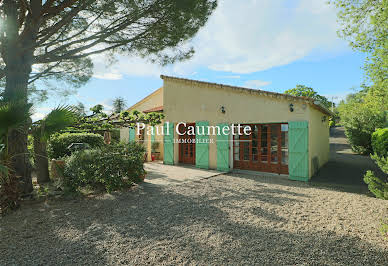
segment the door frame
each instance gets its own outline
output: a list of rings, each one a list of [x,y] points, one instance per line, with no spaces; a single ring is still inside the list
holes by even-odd
[[[233,149],[232,147],[233,168],[236,169],[250,170],[282,174],[288,174],[288,165],[282,164],[282,133],[281,129],[283,124],[289,124],[286,122],[280,122],[276,123],[251,123],[241,124],[241,126],[258,126],[257,147],[257,161],[253,161],[252,145],[253,141],[252,134],[242,139],[248,141],[249,145],[249,152],[248,156],[249,160],[244,160],[244,153],[241,144],[245,142],[240,142],[240,138],[236,141],[236,136],[233,136]],[[277,132],[277,163],[272,163],[271,136],[272,125],[278,125]],[[267,126],[267,133],[266,138],[267,150],[266,161],[262,160],[261,150],[262,146],[262,130],[263,126]],[[238,146],[239,150],[239,160],[235,160],[236,150]],[[238,140],[238,145],[235,144]],[[287,147],[288,150],[288,144]]]
[[[178,158],[178,162],[184,164],[190,164],[195,165],[196,163],[196,146],[195,142],[196,138],[196,134],[192,135],[188,135],[186,134],[184,135],[179,135],[178,140],[178,147],[179,147],[178,151],[179,155]],[[184,156],[184,152],[186,145],[188,149],[188,154],[192,154],[192,156],[188,158]],[[186,133],[187,131],[187,127],[197,125],[194,123],[186,123]],[[185,127],[183,126],[185,125],[181,124],[180,123],[178,131],[182,132],[181,129]],[[191,139],[191,144],[183,141],[188,140]]]

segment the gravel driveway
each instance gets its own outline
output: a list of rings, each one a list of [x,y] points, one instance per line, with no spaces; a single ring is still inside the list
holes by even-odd
[[[387,214],[387,202],[362,195],[317,188],[304,183],[290,181],[278,176],[223,175],[181,185],[161,186],[150,184],[140,186],[131,191],[85,199],[36,203],[0,219],[0,265],[10,265],[111,264],[206,265],[301,264],[388,265],[388,241],[383,239],[378,230],[380,218]]]

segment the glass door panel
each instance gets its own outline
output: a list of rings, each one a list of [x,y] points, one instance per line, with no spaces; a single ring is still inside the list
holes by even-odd
[[[288,125],[284,125],[286,124],[282,125],[281,137],[282,141],[281,152],[282,150],[282,165],[288,165]]]
[[[268,161],[268,126],[266,125],[262,125],[261,130],[261,143],[260,158],[262,163],[267,163]]]
[[[279,145],[278,141],[279,135],[279,126],[281,125],[271,125],[271,163],[276,164],[278,163],[278,151]]]

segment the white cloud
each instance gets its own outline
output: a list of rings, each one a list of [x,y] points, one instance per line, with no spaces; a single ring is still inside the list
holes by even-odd
[[[121,56],[118,62],[111,67],[105,67],[106,61],[100,56],[96,63],[96,78],[118,78],[122,75],[139,76],[149,76],[158,77],[161,73],[173,75],[188,76],[199,67],[205,67],[214,70],[243,74],[266,70],[274,67],[288,64],[306,57],[310,59],[316,54],[329,53],[335,53],[344,49],[345,45],[337,36],[336,10],[327,4],[327,0],[299,0],[295,1],[281,0],[276,1],[270,0],[245,0],[243,5],[240,1],[230,0],[220,0],[219,5],[207,24],[197,35],[191,43],[195,47],[196,53],[191,60],[165,68],[150,63],[140,58],[125,56]]]
[[[107,72],[109,73],[95,74],[94,73],[93,77],[98,79],[113,80],[119,80],[123,78],[122,74],[118,73],[111,73]]]
[[[52,109],[53,108],[47,107],[37,107],[32,109],[33,114],[31,115],[31,119],[34,121],[40,120],[44,118]]]
[[[151,63],[141,58],[126,56],[118,56],[116,62],[109,64],[106,57],[102,54],[93,57],[94,69],[94,73],[93,77],[100,79],[113,80],[117,80],[122,79],[123,75],[134,76],[148,76],[159,77],[163,67]]]
[[[248,87],[256,88],[260,88],[268,85],[272,83],[271,82],[258,80],[248,80],[250,81],[246,81],[244,85]]]

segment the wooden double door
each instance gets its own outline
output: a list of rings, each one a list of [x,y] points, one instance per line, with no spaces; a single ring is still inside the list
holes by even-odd
[[[196,152],[195,147],[196,147],[195,142],[196,136],[194,135],[185,134],[179,136],[179,163],[190,164],[195,164],[196,162],[196,155],[195,157]],[[188,132],[188,127],[191,126],[195,126],[195,122],[190,124],[186,124],[186,128],[183,124],[179,125],[179,132]]]
[[[234,163],[233,161],[234,168],[241,169],[252,170],[277,173],[282,174],[288,174],[288,124],[284,123],[275,123],[271,124],[251,124],[241,125],[244,127],[248,127],[251,129],[245,132],[250,132],[249,134],[243,134],[244,132],[240,132],[241,135],[235,135],[233,143],[233,155]]]

